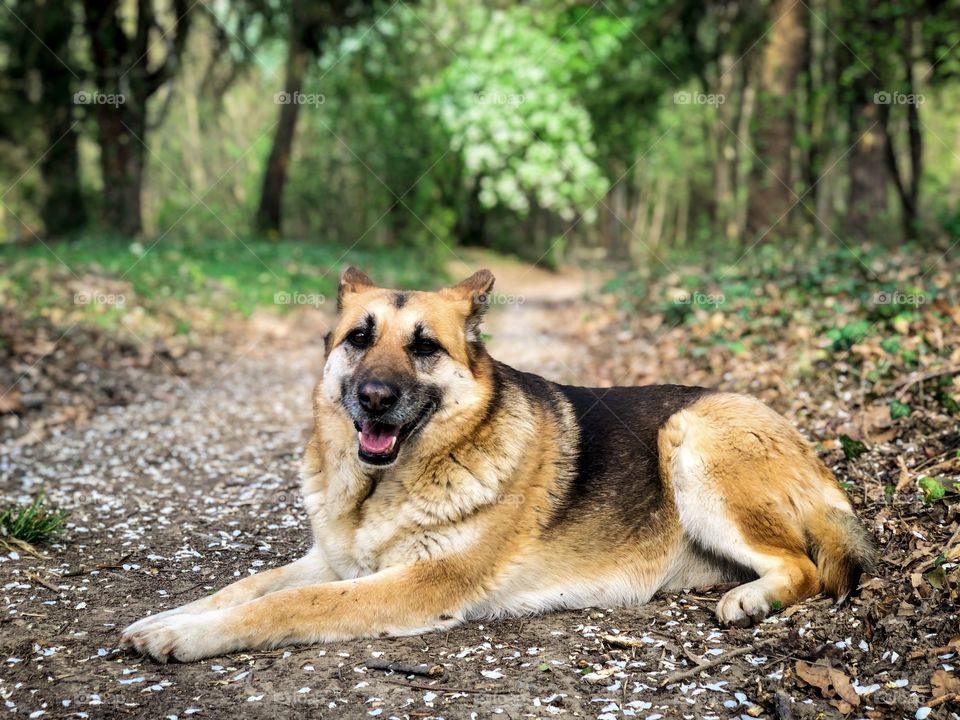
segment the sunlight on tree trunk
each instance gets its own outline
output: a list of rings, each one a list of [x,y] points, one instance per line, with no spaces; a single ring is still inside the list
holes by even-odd
[[[807,8],[803,3],[792,0],[775,0],[770,9],[771,26],[766,39],[760,65],[760,78],[757,101],[756,129],[753,138],[757,158],[751,178],[751,187],[747,221],[747,232],[751,243],[767,233],[775,226],[785,223],[789,228],[789,211],[796,201],[793,190],[794,176],[792,154],[795,142],[796,111],[793,99],[803,65],[807,26]]]

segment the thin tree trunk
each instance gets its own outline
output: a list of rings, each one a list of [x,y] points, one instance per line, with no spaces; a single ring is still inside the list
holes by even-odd
[[[86,225],[88,217],[81,187],[76,123],[72,117],[72,76],[59,58],[70,57],[69,46],[73,25],[73,19],[70,12],[44,12],[39,7],[35,25],[40,36],[36,42],[45,45],[34,55],[42,85],[41,96],[41,117],[48,149],[39,165],[46,189],[41,213],[46,233],[54,238],[75,233]],[[28,43],[36,36],[28,35]]]
[[[715,109],[717,118],[714,123],[715,140],[714,187],[716,214],[714,221],[714,232],[717,237],[726,238],[733,227],[732,221],[735,211],[735,201],[733,188],[734,176],[732,166],[737,160],[736,146],[739,140],[734,136],[736,105],[733,101],[735,76],[733,72],[734,57],[726,52],[720,59],[719,93],[723,95],[726,100]]]
[[[879,107],[873,100],[872,84],[857,93],[860,97],[850,107],[849,125],[851,150],[848,155],[849,190],[845,224],[846,233],[855,239],[867,239],[872,238],[879,223],[883,222],[888,211],[887,200],[887,180],[889,176],[885,151],[886,139],[881,125]]]
[[[103,185],[103,221],[112,232],[127,236],[135,236],[142,232],[142,211],[143,147],[141,140],[145,134],[145,122],[140,108],[133,109],[129,106],[137,101],[129,97],[127,104],[116,107],[98,105],[96,109],[100,149],[100,162]]]
[[[793,169],[792,154],[795,143],[797,116],[796,109],[798,80],[803,67],[807,28],[807,11],[804,3],[793,0],[774,0],[770,10],[771,27],[761,60],[756,129],[754,136],[755,151],[758,158],[751,175],[749,202],[747,216],[747,231],[753,241],[765,235],[776,225],[789,222],[787,216],[796,200],[792,191],[795,175]]]
[[[147,137],[147,103],[157,90],[172,78],[182,56],[191,24],[191,15],[186,0],[174,0],[171,10],[175,20],[173,28],[165,29],[158,23],[151,0],[138,0],[136,18],[132,35],[120,14],[120,0],[84,0],[85,22],[97,87],[85,91],[91,94],[86,101],[93,106],[97,123],[103,191],[103,222],[110,231],[125,235],[138,235],[143,229],[141,198]],[[152,38],[156,32],[162,32],[170,48],[158,66],[150,69]]]
[[[756,102],[755,78],[752,64],[748,58],[742,61],[741,90],[739,113],[736,129],[738,137],[745,143],[750,143],[750,133]],[[748,173],[744,167],[742,145],[738,142],[736,149],[736,157],[733,167],[734,176],[733,189],[736,202],[734,218],[734,226],[733,237],[745,239],[749,190]]]
[[[262,233],[280,233],[282,225],[282,209],[283,191],[288,175],[290,159],[300,106],[297,99],[302,89],[306,68],[310,53],[305,41],[305,31],[300,22],[299,2],[294,2],[293,7],[283,94],[277,96],[280,112],[263,180],[260,201],[255,220],[255,226]]]

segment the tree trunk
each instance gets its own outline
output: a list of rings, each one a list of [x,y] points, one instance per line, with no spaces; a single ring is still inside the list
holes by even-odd
[[[459,244],[470,246],[489,247],[490,243],[487,234],[486,224],[487,214],[480,201],[480,187],[482,176],[478,176],[475,180],[473,187],[468,195],[466,205],[458,220],[457,235]]]
[[[879,107],[873,100],[873,94],[868,86],[865,95],[860,97],[851,105],[849,121],[851,151],[848,155],[849,190],[845,224],[846,233],[854,239],[861,240],[873,238],[879,223],[883,222],[888,212],[887,181],[889,177],[885,152],[886,139],[881,125]]]
[[[171,13],[175,20],[172,28],[164,28],[159,24],[151,0],[138,0],[132,34],[128,34],[128,23],[121,17],[119,0],[84,0],[84,15],[97,88],[84,88],[85,104],[91,105],[97,120],[103,190],[103,221],[109,230],[123,235],[137,235],[143,230],[141,197],[144,174],[145,144],[147,140],[147,103],[157,90],[172,78],[184,51],[192,17],[186,0],[173,0]],[[158,66],[149,68],[151,51],[155,45],[150,39],[160,32],[169,48]]]
[[[68,111],[52,110],[45,120],[47,138],[52,145],[40,165],[46,191],[42,209],[42,218],[47,236],[56,238],[75,234],[87,224],[88,217],[80,181],[80,167],[78,151],[78,137]]]
[[[915,240],[918,236],[918,231],[920,182],[922,177],[922,139],[920,126],[918,104],[915,100],[917,96],[913,67],[915,36],[915,19],[905,21],[903,59],[905,70],[905,103],[908,148],[907,153],[907,163],[902,163],[896,148],[894,134],[890,121],[890,104],[880,105],[881,123],[886,141],[884,145],[887,166],[892,177],[900,200],[903,230],[905,237],[910,240]],[[909,164],[909,170],[904,166]]]
[[[766,234],[775,226],[788,221],[787,216],[796,201],[793,191],[795,177],[791,155],[795,144],[797,88],[799,76],[804,65],[807,27],[807,13],[805,4],[791,0],[774,0],[770,10],[771,28],[762,54],[757,102],[757,125],[754,133],[755,149],[758,159],[751,174],[749,202],[747,216],[747,231],[754,243]]]
[[[282,226],[282,210],[283,192],[287,177],[300,104],[297,100],[302,89],[306,68],[310,53],[304,38],[304,29],[298,20],[299,13],[294,10],[291,14],[291,28],[288,46],[284,92],[277,96],[280,113],[263,180],[260,201],[255,219],[255,225],[258,231],[270,234],[279,234]],[[292,7],[297,8],[300,3],[294,2]]]
[[[37,42],[46,45],[35,54],[36,65],[42,84],[40,109],[47,149],[39,165],[46,189],[41,214],[47,236],[58,237],[74,234],[85,226],[88,218],[80,181],[80,165],[78,153],[78,135],[72,115],[71,95],[73,76],[59,58],[70,57],[69,47],[73,26],[73,19],[70,12],[45,12],[38,7],[36,21],[32,26],[37,28]],[[28,43],[36,36],[28,35]]]
[[[744,152],[740,143],[736,143],[736,157],[731,168],[734,174],[733,185],[733,194],[735,202],[732,237],[741,239],[741,244],[746,239],[746,228],[749,191],[748,172],[742,159]],[[741,89],[738,110],[736,130],[738,137],[748,143],[756,105],[755,71],[748,56],[741,63]]]
[[[103,221],[110,230],[124,236],[134,236],[142,233],[142,192],[144,148],[141,142],[146,133],[143,113],[124,104],[119,106],[99,105],[96,109],[100,149],[100,165],[103,184]],[[136,102],[128,99],[128,103]]]

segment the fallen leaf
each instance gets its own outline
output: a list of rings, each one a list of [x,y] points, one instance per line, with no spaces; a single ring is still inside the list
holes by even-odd
[[[938,697],[951,693],[960,692],[960,679],[945,670],[940,669],[934,672],[931,676],[930,680],[932,691],[932,697]]]
[[[8,392],[0,395],[0,414],[18,413],[23,411],[24,407],[21,398],[20,392],[16,390],[12,390]]]
[[[818,688],[826,699],[832,699],[835,695],[853,707],[859,706],[860,700],[847,675],[838,669],[819,663],[812,665],[803,661],[797,661],[795,668],[797,676],[805,682]],[[839,709],[839,705],[834,705]]]
[[[899,467],[898,481],[895,489],[895,493],[899,493],[906,489],[911,484],[912,479],[904,459],[902,455],[898,455],[897,460]]]

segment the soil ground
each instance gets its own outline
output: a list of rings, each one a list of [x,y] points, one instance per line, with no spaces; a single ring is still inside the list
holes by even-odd
[[[554,613],[540,617],[468,624],[448,633],[236,654],[191,664],[158,664],[117,647],[119,630],[135,619],[209,593],[245,574],[287,563],[307,550],[310,535],[298,491],[298,460],[310,427],[310,392],[321,371],[326,316],[301,314],[282,320],[267,316],[250,323],[243,338],[173,358],[132,356],[121,368],[86,367],[89,382],[108,398],[69,423],[37,423],[30,432],[10,432],[0,460],[3,493],[23,497],[44,489],[50,504],[71,509],[67,538],[34,554],[11,549],[0,558],[4,611],[0,621],[0,692],[7,708],[18,717],[334,717],[428,718],[511,717],[683,718],[958,717],[956,664],[960,646],[955,563],[934,560],[956,548],[957,513],[948,503],[925,504],[914,492],[885,497],[884,486],[898,483],[899,461],[947,463],[960,443],[956,422],[935,413],[915,413],[899,435],[853,461],[825,446],[824,457],[842,479],[856,482],[852,498],[882,547],[884,563],[858,596],[839,607],[820,597],[792,607],[752,629],[720,629],[712,613],[722,587],[660,596],[642,607]],[[597,283],[580,272],[549,274],[520,265],[495,268],[502,296],[486,324],[494,357],[560,381],[607,385],[621,378],[676,379],[677,368],[648,366],[622,375],[610,367],[644,340],[605,326],[603,307],[582,296]],[[757,391],[823,441],[837,410],[781,397],[774,380]],[[442,666],[440,676],[403,675],[365,667],[370,659]],[[737,385],[728,373],[707,373],[694,381]]]

